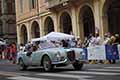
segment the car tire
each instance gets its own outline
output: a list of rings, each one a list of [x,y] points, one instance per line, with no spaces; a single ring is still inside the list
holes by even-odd
[[[25,70],[29,67],[25,65],[22,59],[19,59],[19,69],[21,70]]]
[[[51,61],[49,57],[48,56],[44,56],[43,61],[43,66],[44,70],[48,72],[53,70],[54,66],[54,65],[51,64]]]
[[[75,70],[81,70],[83,66],[83,63],[80,63],[76,62],[72,64]]]

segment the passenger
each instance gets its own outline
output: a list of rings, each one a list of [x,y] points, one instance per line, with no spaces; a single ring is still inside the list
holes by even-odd
[[[62,42],[62,47],[68,47],[68,42],[67,42],[64,40],[60,41]]]
[[[33,46],[31,46],[31,50],[32,52],[38,50],[39,48],[39,43],[41,42],[38,41],[34,43],[33,42]]]
[[[77,42],[74,37],[73,39],[71,39],[67,41],[69,46],[70,47],[76,47]]]
[[[25,48],[23,44],[21,42],[19,49],[21,51],[25,49],[23,48]]]
[[[79,39],[81,38],[77,38],[77,43],[76,47],[79,48],[83,48],[83,45],[81,40]]]
[[[60,41],[55,41],[55,46],[58,47],[62,47],[62,45]]]
[[[31,45],[32,45],[30,41],[25,45],[25,49],[29,49],[27,48],[31,47]]]

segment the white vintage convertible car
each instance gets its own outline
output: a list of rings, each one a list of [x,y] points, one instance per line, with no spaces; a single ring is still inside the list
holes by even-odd
[[[61,66],[67,66],[68,64],[72,64],[73,66],[76,70],[80,70],[83,66],[83,62],[82,57],[84,54],[84,53],[83,49],[79,48],[71,48],[55,47],[55,45],[53,43],[49,42],[40,42],[40,46],[41,48],[35,51],[31,52],[31,53],[26,51],[26,50],[19,51],[18,54],[17,58],[17,62],[20,67],[21,70],[25,70],[26,69],[30,66],[41,66],[43,67],[45,71],[49,71],[53,70],[54,66],[58,67]]]

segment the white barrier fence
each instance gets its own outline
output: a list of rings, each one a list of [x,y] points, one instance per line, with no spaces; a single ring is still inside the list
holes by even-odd
[[[106,56],[105,52],[106,54],[105,50],[105,46],[97,46],[95,47],[89,47],[87,48],[88,54],[88,60],[106,60]]]
[[[100,46],[88,47],[89,48],[83,50],[86,50],[85,53],[86,54],[84,59],[87,60],[110,60],[115,59],[116,60],[120,60],[120,45],[104,45]]]

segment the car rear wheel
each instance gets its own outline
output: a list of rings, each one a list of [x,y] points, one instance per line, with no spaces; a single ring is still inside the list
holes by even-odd
[[[44,56],[43,61],[43,67],[45,71],[52,71],[54,67],[51,63],[51,61],[49,57],[48,56]]]
[[[81,70],[83,66],[83,63],[80,63],[76,62],[72,64],[75,70]]]
[[[22,59],[19,59],[19,69],[22,70],[26,70],[28,66],[25,65]]]

